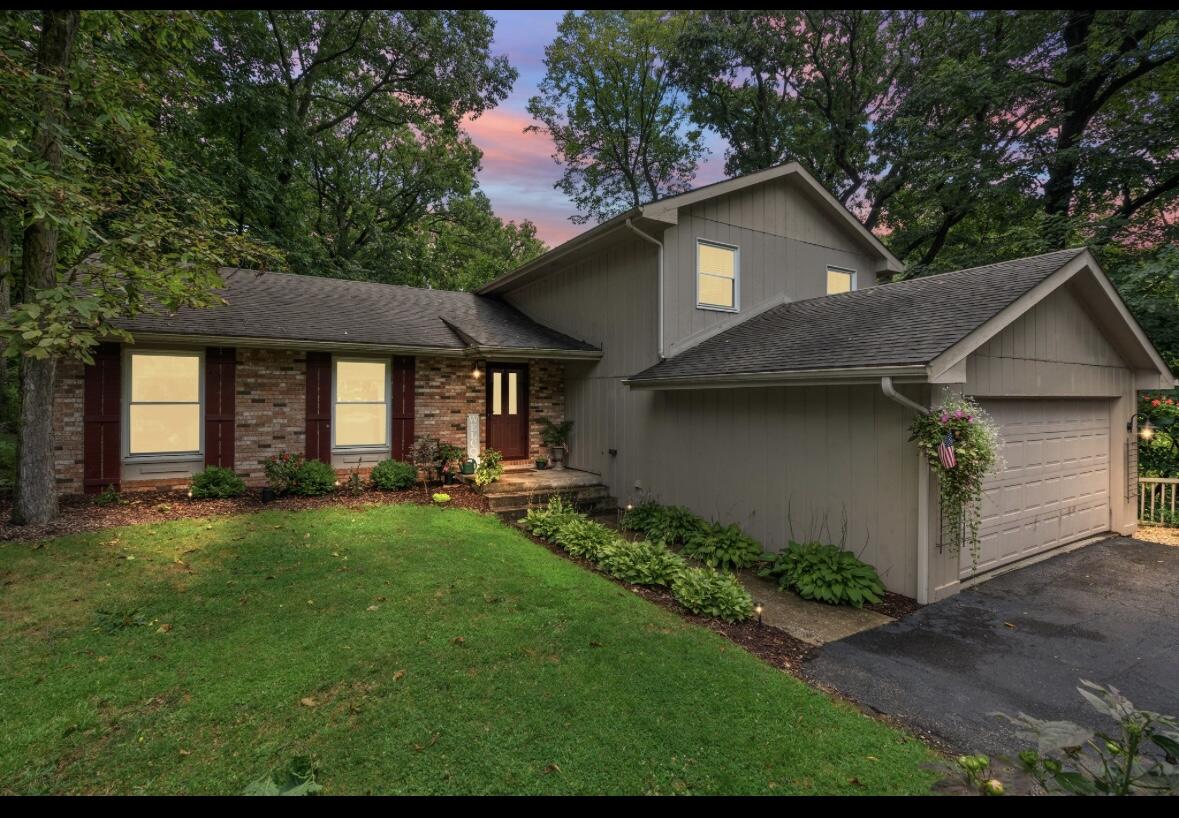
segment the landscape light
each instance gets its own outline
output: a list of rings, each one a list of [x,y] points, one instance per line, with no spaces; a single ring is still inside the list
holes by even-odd
[[[757,615],[758,619],[758,625],[760,626],[763,624],[762,617],[764,609],[762,604],[760,602],[756,602],[754,607],[754,611]]]

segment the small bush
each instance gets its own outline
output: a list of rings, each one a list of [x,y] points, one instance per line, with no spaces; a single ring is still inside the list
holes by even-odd
[[[626,582],[641,585],[670,586],[686,567],[683,559],[668,549],[664,544],[638,541],[617,540],[604,549],[599,566],[611,575]]]
[[[754,603],[748,592],[732,575],[718,572],[710,568],[686,568],[678,574],[671,584],[672,593],[679,602],[692,613],[718,618],[728,622],[746,621],[753,615]]]
[[[706,524],[688,509],[681,506],[662,506],[653,502],[645,502],[627,512],[623,520],[624,527],[641,534],[653,541],[669,544],[684,544],[688,538],[702,529]]]
[[[370,472],[370,481],[375,488],[388,491],[398,491],[412,488],[416,481],[417,469],[413,464],[392,459],[380,461]]]
[[[303,455],[284,452],[265,459],[263,465],[268,485],[278,494],[290,493],[298,474],[306,462]]]
[[[243,480],[232,469],[215,466],[209,466],[203,471],[193,476],[191,483],[191,496],[195,499],[216,499],[236,497],[246,492],[246,486]]]
[[[617,539],[615,533],[605,526],[576,513],[563,522],[553,535],[553,541],[571,555],[597,562],[602,559],[604,553]]]
[[[95,496],[93,500],[94,504],[102,506],[116,505],[124,502],[118,489],[112,484],[107,486],[104,490]]]
[[[548,541],[552,541],[559,530],[572,519],[577,518],[578,514],[573,506],[559,495],[551,496],[545,508],[530,509],[521,523],[535,536]]]
[[[761,559],[762,549],[758,542],[742,532],[736,524],[722,526],[718,523],[713,523],[689,535],[685,543],[682,553],[720,570],[731,570],[752,566]]]
[[[791,541],[786,550],[775,556],[769,566],[761,572],[762,576],[777,577],[781,588],[792,590],[804,599],[821,601],[830,604],[848,604],[858,608],[865,603],[879,603],[884,593],[884,587],[875,569],[858,559],[852,552],[840,549],[835,545],[812,542],[801,544]]]
[[[336,481],[336,474],[333,468],[328,464],[318,460],[306,460],[295,474],[289,488],[290,493],[303,496],[318,496],[328,494],[334,490]]]
[[[475,473],[475,484],[480,487],[488,485],[499,480],[503,473],[504,469],[502,464],[503,456],[499,451],[492,449],[485,449],[481,455]]]
[[[449,494],[439,492],[432,495],[432,500],[436,505],[443,506],[450,503],[452,498]]]

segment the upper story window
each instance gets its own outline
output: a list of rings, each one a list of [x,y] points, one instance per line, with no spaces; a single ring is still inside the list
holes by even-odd
[[[829,266],[826,271],[827,275],[827,280],[826,291],[828,295],[850,292],[856,289],[856,271],[844,268]]]
[[[733,311],[737,311],[739,302],[739,247],[701,240],[697,240],[697,306],[701,308]]]
[[[127,359],[129,390],[128,402],[127,445],[129,455],[199,454],[201,450],[202,355],[197,352],[136,351],[129,354]]]
[[[389,362],[384,360],[335,358],[333,442],[336,447],[387,447],[390,424],[390,379]]]

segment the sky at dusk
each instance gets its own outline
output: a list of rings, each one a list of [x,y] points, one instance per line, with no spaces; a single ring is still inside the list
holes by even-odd
[[[590,227],[576,225],[568,219],[576,210],[562,192],[553,187],[561,176],[561,168],[552,159],[552,141],[542,134],[522,132],[532,121],[526,110],[527,100],[535,94],[544,74],[544,48],[554,37],[564,10],[529,10],[525,11],[488,11],[496,22],[493,53],[506,55],[520,74],[511,94],[502,104],[468,124],[468,132],[483,154],[480,185],[491,201],[497,215],[506,220],[531,220],[537,225],[538,235],[552,247]],[[712,153],[701,165],[694,184],[703,185],[722,178],[724,143],[717,135],[711,133],[706,139]]]

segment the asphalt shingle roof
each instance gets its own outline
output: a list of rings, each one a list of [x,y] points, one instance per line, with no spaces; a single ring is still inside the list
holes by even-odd
[[[767,310],[629,378],[633,381],[654,381],[662,379],[859,367],[927,364],[1078,255],[1083,247],[1050,253],[785,304]]]
[[[119,322],[119,326],[132,332],[319,342],[461,349],[469,345],[448,323],[481,346],[506,348],[593,351],[592,346],[545,327],[499,299],[466,293],[273,272],[233,269],[223,271],[225,305],[200,309],[185,308],[174,314],[143,315]]]

